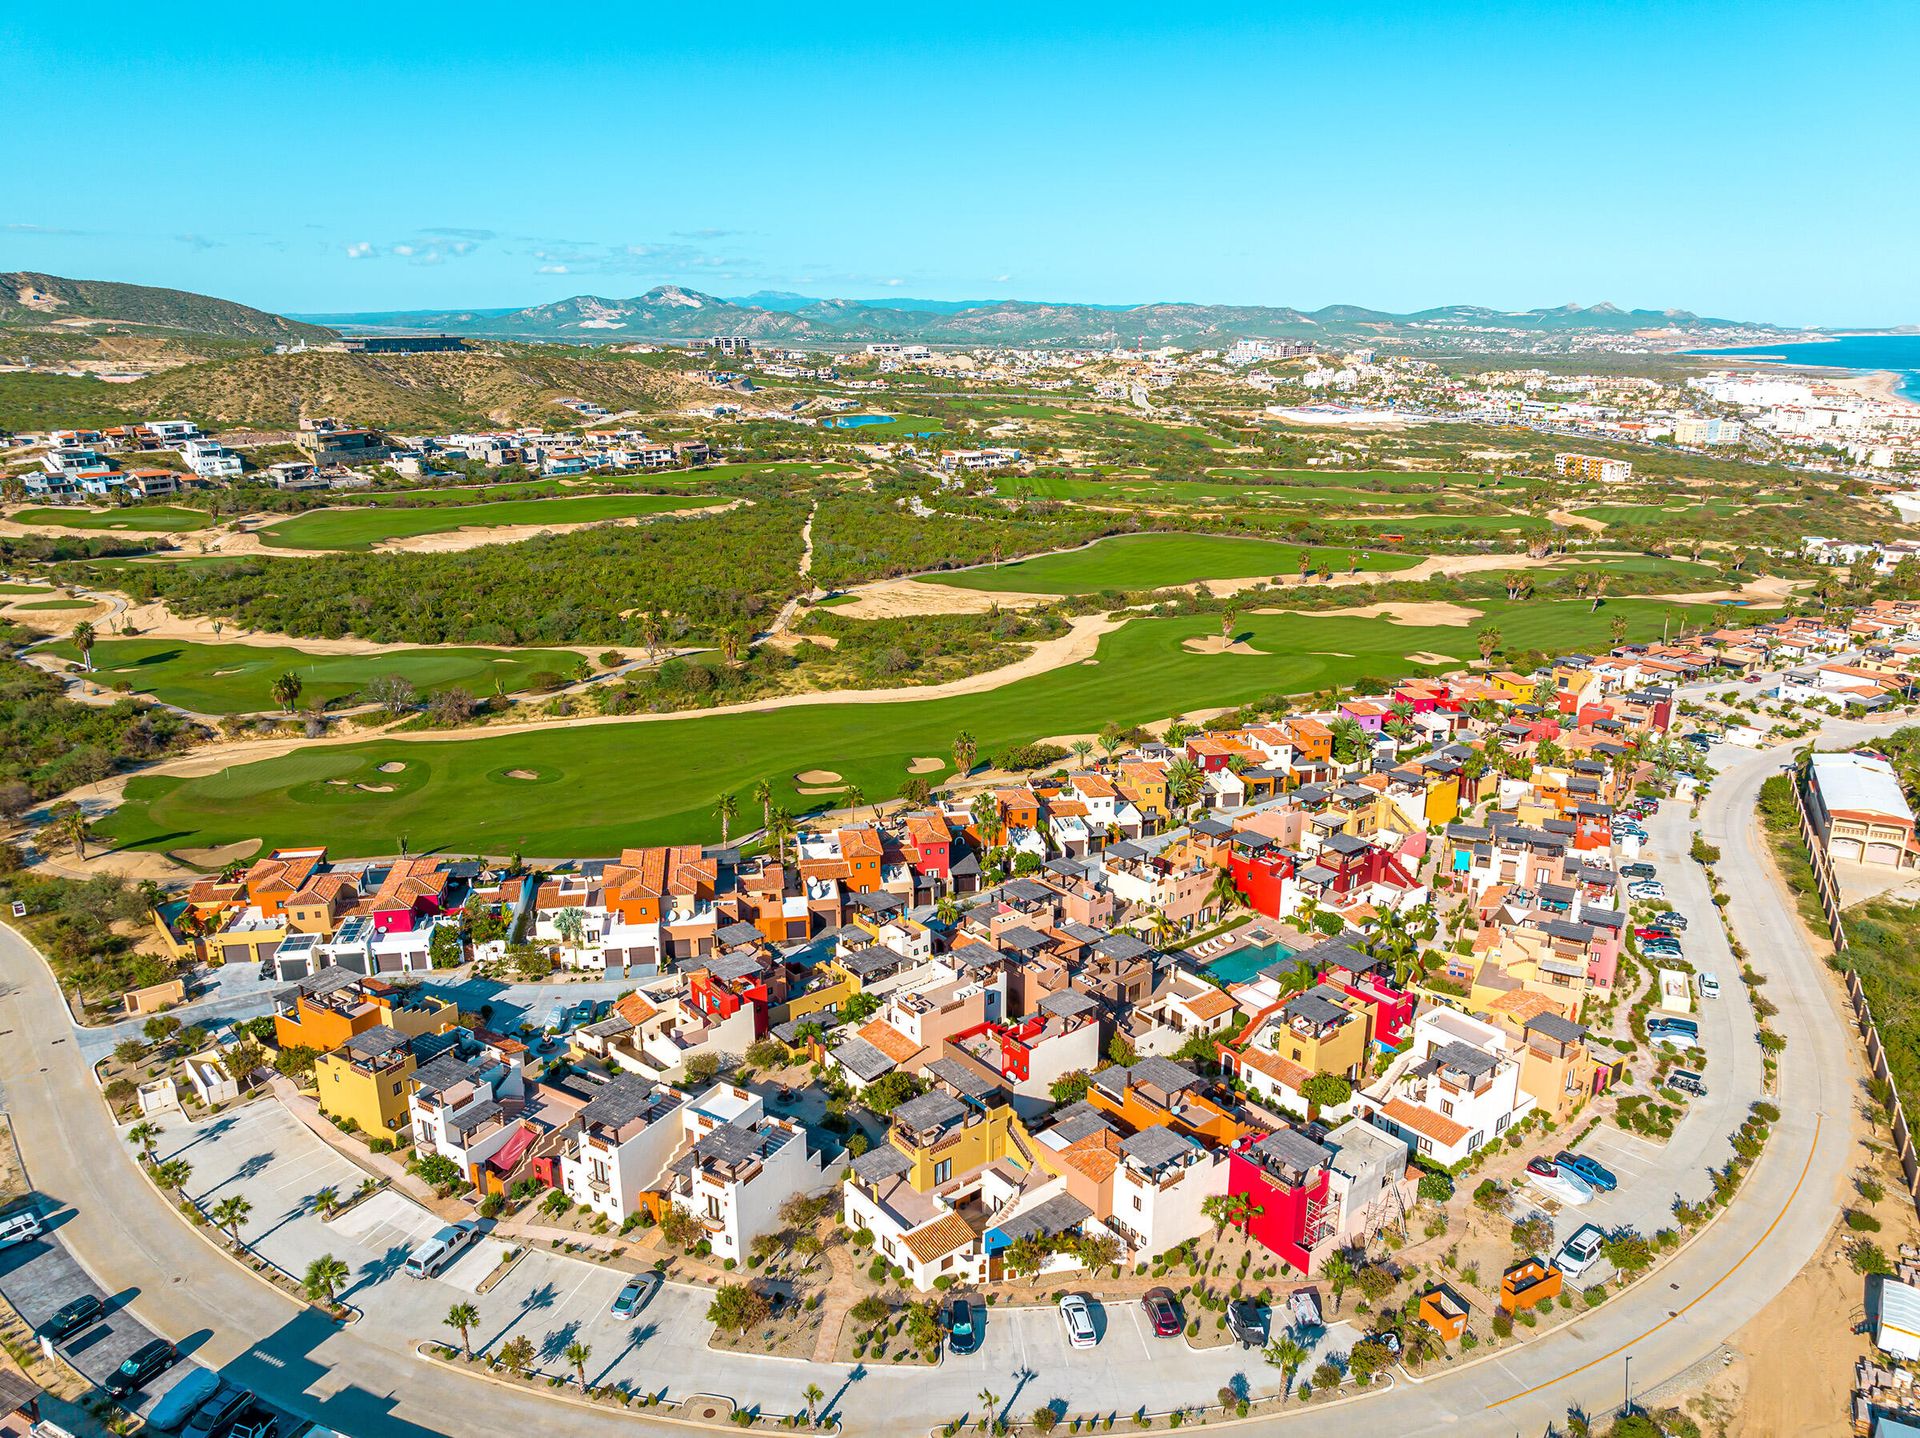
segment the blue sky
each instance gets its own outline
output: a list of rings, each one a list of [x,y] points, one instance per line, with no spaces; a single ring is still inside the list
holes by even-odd
[[[1920,6],[1907,3],[1391,3],[1141,6],[900,7],[635,4],[561,7],[419,4],[114,6],[15,0],[0,12],[0,51],[9,58],[0,266],[190,288],[293,311],[522,305],[584,292],[624,297],[667,282],[730,295],[771,287],[824,295],[1369,305],[1621,303],[1811,324],[1920,323],[1920,194],[1911,65],[1920,48]]]

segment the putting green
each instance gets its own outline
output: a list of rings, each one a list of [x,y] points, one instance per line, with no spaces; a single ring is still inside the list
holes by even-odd
[[[931,582],[982,591],[1076,594],[1159,588],[1203,580],[1298,575],[1303,552],[1311,566],[1346,571],[1356,559],[1364,570],[1397,570],[1411,567],[1425,556],[1373,553],[1336,547],[1304,550],[1301,546],[1263,539],[1194,535],[1125,535],[1098,541],[1082,549],[1012,561],[991,567],[917,576]]]
[[[379,674],[401,674],[423,693],[458,686],[484,697],[494,694],[496,683],[507,693],[529,688],[535,676],[545,673],[571,678],[583,656],[570,650],[416,649],[364,655],[315,654],[295,648],[136,639],[100,639],[93,648],[94,680],[110,686],[125,681],[133,691],[198,713],[219,714],[271,711],[280,707],[270,691],[281,674],[292,672],[303,682],[298,707],[338,700],[361,690]],[[77,661],[78,651],[69,640],[47,646],[56,655]]]
[[[273,844],[325,844],[341,855],[389,853],[403,834],[415,849],[579,855],[610,854],[629,844],[717,839],[714,803],[722,792],[745,797],[762,778],[773,787],[774,802],[800,813],[832,800],[799,794],[794,775],[825,767],[870,795],[892,794],[908,779],[914,758],[949,754],[955,733],[971,730],[982,754],[1048,735],[1090,731],[1109,721],[1131,725],[1190,710],[1421,672],[1406,656],[1429,651],[1464,661],[1477,656],[1476,626],[1404,626],[1376,619],[1289,613],[1245,615],[1238,624],[1253,653],[1196,654],[1184,642],[1219,634],[1213,616],[1134,620],[1101,640],[1096,665],[1072,665],[982,694],[879,705],[834,703],[734,714],[515,733],[461,741],[375,741],[303,751],[197,778],[134,777],[122,807],[102,820],[101,829],[125,847],[207,847],[258,836]],[[1475,602],[1512,651],[1606,645],[1614,618],[1625,617],[1632,637],[1657,637],[1673,605],[1625,598],[1594,607],[1586,602]],[[380,764],[406,764],[391,794],[353,789],[390,782]],[[515,769],[535,774],[535,781],[509,779]]]
[[[289,549],[365,550],[385,541],[453,531],[464,528],[570,524],[649,515],[701,506],[712,501],[703,496],[622,495],[585,495],[550,499],[509,500],[471,505],[401,508],[386,506],[314,511],[258,530],[263,543]]]
[[[130,506],[119,508],[103,509],[52,507],[32,508],[15,512],[10,518],[18,524],[54,526],[71,529],[140,532],[182,532],[206,527],[212,522],[210,516],[200,511],[170,506]]]

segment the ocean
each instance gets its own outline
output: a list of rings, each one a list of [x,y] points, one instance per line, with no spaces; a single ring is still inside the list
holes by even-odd
[[[1899,392],[1907,399],[1920,401],[1920,335],[1861,335],[1840,337],[1830,341],[1738,348],[1689,351],[1693,355],[1776,360],[1800,366],[1837,369],[1855,373],[1890,371],[1897,375]]]

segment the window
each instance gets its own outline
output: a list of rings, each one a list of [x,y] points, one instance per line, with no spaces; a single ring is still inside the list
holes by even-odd
[[[709,1195],[707,1199],[707,1216],[711,1219],[719,1220],[721,1216],[721,1206],[718,1196]]]
[[[1143,1210],[1143,1204],[1140,1195],[1136,1193],[1132,1197],[1132,1203],[1133,1209],[1137,1212]]]
[[[941,1185],[949,1181],[952,1176],[952,1160],[941,1160],[934,1165],[933,1181],[936,1186]]]
[[[1511,1114],[1503,1114],[1497,1118],[1494,1131],[1496,1136],[1504,1132],[1510,1122]]]
[[[1425,1137],[1417,1137],[1417,1148],[1420,1153],[1431,1153],[1433,1150],[1433,1145],[1431,1140]]]

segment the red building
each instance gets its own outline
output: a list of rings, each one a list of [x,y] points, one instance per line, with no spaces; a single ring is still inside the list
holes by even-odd
[[[1321,980],[1338,988],[1367,1005],[1371,1013],[1371,1035],[1374,1042],[1385,1048],[1397,1048],[1409,1037],[1417,1004],[1416,995],[1394,987],[1390,970],[1383,962],[1350,950],[1354,957],[1326,965],[1320,974]]]
[[[1239,832],[1231,837],[1228,858],[1228,869],[1234,884],[1249,906],[1257,913],[1275,918],[1280,917],[1284,882],[1294,876],[1294,861],[1275,840],[1250,832]]]
[[[1333,1232],[1329,1206],[1331,1151],[1296,1130],[1282,1129],[1272,1134],[1240,1140],[1229,1153],[1228,1194],[1246,1196],[1254,1212],[1246,1224],[1250,1235],[1292,1267],[1310,1276],[1315,1251]]]
[[[768,1008],[774,997],[769,979],[769,967],[764,959],[751,953],[736,952],[717,955],[690,972],[687,999],[689,1005],[716,1022],[730,1018],[746,1006],[754,1010],[754,1032],[756,1039],[765,1036],[769,1029]]]

